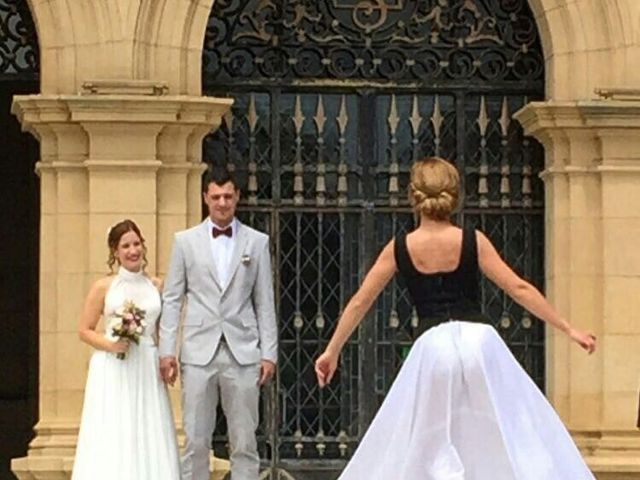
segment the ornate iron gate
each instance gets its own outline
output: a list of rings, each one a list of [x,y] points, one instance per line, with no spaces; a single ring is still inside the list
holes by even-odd
[[[525,0],[354,1],[350,0],[264,2],[256,0],[217,0],[211,15],[205,43],[203,81],[207,95],[232,95],[236,102],[219,130],[205,139],[204,161],[227,164],[234,169],[243,187],[242,218],[272,236],[281,346],[279,377],[266,400],[261,433],[262,455],[269,460],[274,477],[329,478],[344,465],[380,404],[410,345],[417,320],[402,285],[394,281],[344,350],[339,378],[322,391],[316,385],[313,362],[331,335],[340,311],[383,245],[397,232],[411,228],[414,220],[405,195],[411,161],[425,155],[439,155],[455,161],[464,177],[465,201],[457,220],[483,228],[514,267],[539,286],[543,280],[543,190],[538,176],[543,164],[542,148],[525,137],[510,116],[529,100],[543,94],[543,65],[536,28]],[[489,283],[482,284],[483,307],[520,361],[542,387],[543,381],[543,328]]]

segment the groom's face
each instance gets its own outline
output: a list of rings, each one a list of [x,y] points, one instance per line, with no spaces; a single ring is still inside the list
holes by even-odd
[[[203,195],[204,201],[208,207],[211,220],[220,227],[226,227],[234,218],[239,197],[240,192],[236,189],[234,184],[230,181],[222,185],[214,183],[209,184],[207,190]]]

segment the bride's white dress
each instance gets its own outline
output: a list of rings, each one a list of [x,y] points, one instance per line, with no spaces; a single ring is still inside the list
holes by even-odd
[[[85,397],[72,480],[176,480],[180,479],[179,458],[172,414],[166,387],[160,378],[158,353],[152,333],[156,331],[156,324],[161,311],[161,301],[159,293],[148,277],[142,273],[131,272],[121,267],[111,284],[105,298],[104,314],[106,335],[111,338],[111,327],[121,320],[113,315],[129,300],[146,311],[145,319],[148,324],[140,340],[140,345],[132,344],[126,358],[120,361],[113,352],[96,351],[91,358],[85,392]]]
[[[593,476],[556,413],[526,372],[522,369],[493,327],[479,323],[450,321],[428,330],[417,340],[369,429],[339,480],[594,480]]]

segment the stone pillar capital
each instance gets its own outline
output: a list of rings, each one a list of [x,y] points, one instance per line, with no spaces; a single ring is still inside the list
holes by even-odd
[[[232,104],[232,100],[223,98],[156,95],[111,94],[60,95],[23,95],[14,97],[12,111],[18,118],[24,130],[31,132],[41,143],[41,161],[38,165],[38,170],[44,168],[87,167],[91,169],[134,167],[149,167],[156,170],[162,161],[177,163],[181,161],[200,162],[200,142],[207,133],[218,128],[224,115]]]
[[[591,100],[567,101],[545,101],[531,102],[513,115],[521,123],[527,135],[536,136],[545,132],[564,131],[570,133],[574,131],[595,131],[611,129],[620,130],[633,130],[640,129],[640,93],[638,96],[614,97],[607,97]]]
[[[545,178],[554,174],[564,174],[573,175],[582,174],[625,173],[640,174],[640,96],[634,96],[629,93],[620,99],[607,91],[607,96],[601,99],[569,102],[531,102],[513,116],[521,123],[526,134],[536,137],[545,147],[547,154],[546,168],[543,174]]]
[[[534,136],[546,146],[551,146],[555,140],[563,139],[570,140],[582,140],[589,137],[605,142],[612,139],[618,142],[620,138],[632,139],[640,146],[640,97],[637,98],[617,99],[606,98],[600,99],[569,102],[559,102],[553,101],[529,103],[513,115],[523,126],[525,134]]]
[[[234,101],[225,98],[203,97],[114,94],[100,95],[86,94],[88,95],[20,95],[14,97],[12,111],[18,118],[24,129],[32,133],[41,140],[54,136],[51,140],[69,140],[76,144],[79,126],[90,137],[97,138],[115,133],[120,134],[126,133],[145,137],[158,135],[164,127],[179,127],[184,131],[199,131],[203,135],[210,130],[214,130],[220,125],[222,117],[229,109]]]

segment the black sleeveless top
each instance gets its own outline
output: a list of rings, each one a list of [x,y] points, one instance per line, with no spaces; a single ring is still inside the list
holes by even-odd
[[[425,274],[418,271],[412,261],[407,248],[406,239],[406,234],[400,234],[395,238],[394,253],[396,264],[401,276],[405,282],[417,312],[420,322],[417,334],[437,324],[450,320],[486,321],[481,312],[479,290],[479,274],[476,235],[475,229],[466,227],[463,230],[461,253],[458,266],[454,271]]]

